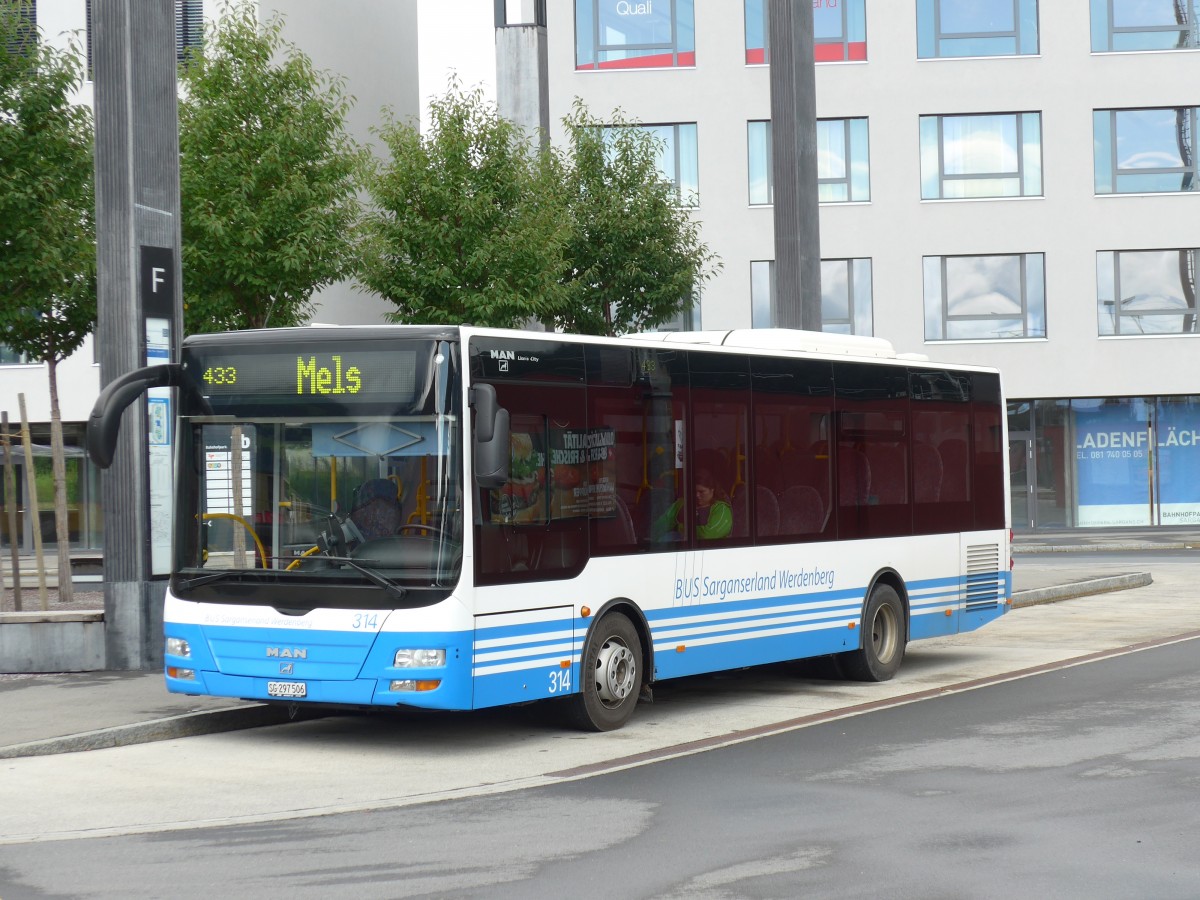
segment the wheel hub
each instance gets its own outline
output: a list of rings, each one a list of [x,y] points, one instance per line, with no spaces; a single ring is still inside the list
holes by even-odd
[[[596,670],[596,679],[599,696],[607,704],[618,704],[627,698],[633,690],[636,679],[636,661],[633,654],[626,645],[610,639],[601,649],[597,657]]]

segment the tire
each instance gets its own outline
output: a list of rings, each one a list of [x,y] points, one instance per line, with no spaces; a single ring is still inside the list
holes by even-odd
[[[586,731],[609,731],[622,727],[631,716],[639,698],[643,680],[643,662],[641,640],[631,621],[621,613],[608,613],[596,623],[587,642],[581,661],[580,691],[569,698],[567,708],[568,718],[574,726]]]
[[[878,682],[891,680],[899,669],[904,655],[907,639],[907,626],[904,605],[895,589],[885,584],[877,584],[872,590],[865,605],[860,627],[862,646],[857,650],[839,654],[839,662],[847,677],[857,681]]]

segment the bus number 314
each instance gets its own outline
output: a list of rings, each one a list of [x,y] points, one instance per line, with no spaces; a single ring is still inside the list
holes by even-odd
[[[569,693],[571,689],[571,670],[568,668],[564,669],[560,668],[549,672],[549,682],[548,691],[550,694],[563,693]]]

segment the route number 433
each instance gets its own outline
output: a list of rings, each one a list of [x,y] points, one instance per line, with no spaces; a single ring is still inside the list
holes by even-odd
[[[571,668],[561,668],[549,671],[549,681],[548,690],[549,694],[568,693],[571,691]]]

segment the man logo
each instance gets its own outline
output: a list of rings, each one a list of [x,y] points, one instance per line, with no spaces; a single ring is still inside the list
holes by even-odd
[[[307,649],[303,648],[291,648],[285,647],[281,648],[275,647],[267,647],[266,652],[267,658],[296,659],[307,659]]]
[[[511,350],[491,350],[490,355],[491,359],[509,360],[515,361],[515,351]]]
[[[292,675],[294,672],[294,663],[281,663],[279,666],[279,675]]]

